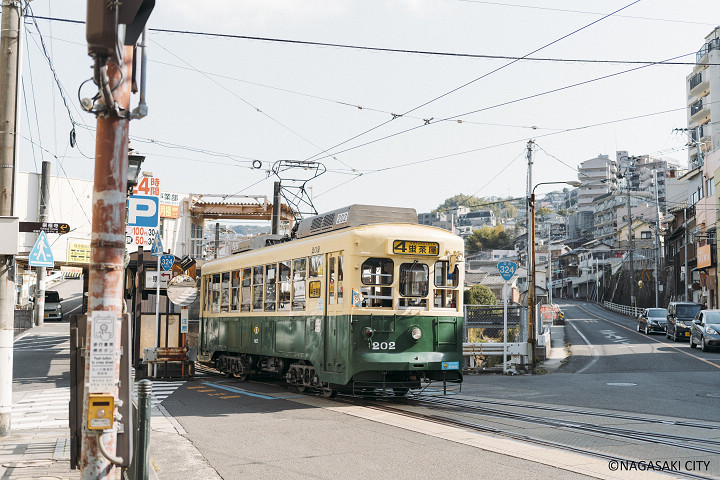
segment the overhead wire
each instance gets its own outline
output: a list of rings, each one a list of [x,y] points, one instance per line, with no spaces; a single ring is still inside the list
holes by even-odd
[[[298,132],[294,130],[258,107],[254,105],[233,91],[207,75],[205,75],[198,69],[156,41],[152,40],[154,44],[155,44],[177,59],[184,63],[189,67],[229,93],[254,110],[280,126],[286,130],[309,144],[315,148],[321,149],[322,148]],[[335,156],[327,156],[331,157],[349,168],[353,168]]]
[[[627,8],[639,2],[641,0],[634,0],[633,2],[605,16],[590,23],[538,48],[519,58],[504,64],[474,79],[433,98],[407,111],[401,115],[409,114],[438,100],[454,93],[474,83],[508,67],[529,56],[553,45],[605,19],[614,14]],[[369,133],[391,122],[396,117],[394,117],[380,124],[375,126],[360,133],[312,156],[306,159],[310,160],[326,153],[330,150],[334,149]],[[430,122],[425,123],[427,126]]]
[[[576,10],[556,8],[539,6],[514,4],[481,0],[455,0],[459,2],[483,4],[498,6],[509,7],[532,9],[568,13],[574,13],[592,15],[604,15],[604,13],[587,11]],[[674,19],[658,18],[641,16],[623,15],[616,15],[617,18],[624,18],[666,22],[691,24],[711,26],[715,26],[715,24],[711,23],[692,21],[687,21]]]
[[[621,71],[568,85],[526,96],[463,113],[442,118],[443,119],[431,119],[421,124],[374,139],[345,149],[332,152],[325,156],[322,156],[316,159],[321,160],[329,156],[341,154],[376,143],[435,124],[440,122],[455,119],[464,116],[482,112],[501,107],[555,93],[620,75],[634,71],[654,65],[662,64],[661,61],[656,63]],[[385,124],[389,123],[388,120]]]

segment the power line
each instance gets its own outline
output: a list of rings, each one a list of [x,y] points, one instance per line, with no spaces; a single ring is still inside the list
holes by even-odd
[[[157,28],[147,28],[151,32],[187,35],[204,37],[259,41],[269,43],[280,43],[284,44],[335,48],[390,53],[395,53],[430,56],[469,58],[495,60],[529,61],[538,62],[575,63],[602,64],[653,64],[654,60],[589,59],[578,58],[534,57],[528,56],[540,50],[539,49],[525,56],[479,54],[456,52],[449,52],[381,47],[302,40],[232,34],[204,31],[199,31]],[[38,19],[75,24],[85,24],[85,21],[74,20],[55,17],[34,16]],[[696,65],[696,62],[674,62],[667,65]],[[582,28],[566,36],[579,32]],[[596,23],[604,19],[600,18],[593,23]],[[695,55],[694,51],[686,55]],[[589,27],[592,23],[583,27]],[[604,16],[613,15],[612,13]]]
[[[460,2],[484,4],[497,6],[508,7],[531,9],[569,13],[574,13],[594,15],[604,15],[604,13],[566,9],[555,8],[536,6],[504,3],[480,0],[456,0]],[[625,15],[615,15],[619,18],[624,18],[644,20],[677,23],[694,24],[698,25],[715,26],[715,23],[688,21],[672,19]]]
[[[520,59],[525,58],[567,38],[612,15],[627,8],[632,5],[639,2],[641,0],[636,0],[631,3],[607,15],[544,45],[517,59],[513,60],[478,77],[417,106],[405,112],[403,115],[408,114],[414,111],[460,90],[470,85],[518,62]],[[329,149],[320,152],[305,160],[311,160],[333,149],[345,144],[377,129],[392,121],[395,117],[360,133],[335,145]],[[430,121],[426,121],[425,125],[430,124]],[[319,157],[321,159],[326,157]]]

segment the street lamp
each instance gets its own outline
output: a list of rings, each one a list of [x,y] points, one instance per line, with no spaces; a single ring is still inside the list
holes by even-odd
[[[138,178],[140,174],[141,166],[146,156],[135,154],[134,152],[130,151],[128,158],[127,188],[128,196],[132,195],[132,190],[137,184]]]
[[[535,188],[541,185],[554,184],[566,184],[575,187],[579,187],[582,183],[578,181],[573,180],[569,181],[542,182],[535,185],[532,189],[528,201],[530,217],[530,235],[528,253],[528,268],[529,278],[528,301],[528,325],[530,336],[529,342],[531,347],[530,358],[530,362],[533,367],[535,366],[535,353],[537,338],[537,333],[535,309],[536,305],[535,296],[535,235]]]

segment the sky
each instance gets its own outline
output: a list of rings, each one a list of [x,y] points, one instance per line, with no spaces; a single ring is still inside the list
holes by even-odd
[[[272,199],[275,163],[283,160],[320,162],[326,172],[306,184],[319,213],[355,203],[409,207],[427,213],[455,194],[524,198],[527,190],[526,142],[534,140],[532,183],[577,180],[577,165],[585,160],[624,149],[632,155],[651,155],[686,162],[687,134],[673,130],[687,126],[685,82],[705,37],[720,23],[720,1],[698,0],[690,3],[673,0],[515,0],[511,2],[468,0],[217,0],[212,2],[158,1],[148,23],[147,118],[130,122],[130,141],[137,152],[146,156],[143,169],[160,178],[162,191],[228,195],[266,195]],[[89,179],[93,178],[96,119],[81,109],[79,99],[96,94],[83,23],[86,3],[75,0],[33,0],[25,24],[20,111],[20,171],[40,172],[42,160],[51,160],[53,175]],[[306,178],[307,170],[283,173],[284,178]],[[536,194],[563,187],[538,186]],[[72,147],[69,133],[75,129],[76,144]],[[681,64],[651,65],[665,60]]]

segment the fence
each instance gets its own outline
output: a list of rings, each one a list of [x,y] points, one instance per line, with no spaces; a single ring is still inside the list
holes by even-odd
[[[612,303],[606,300],[603,305],[606,309],[632,317],[638,317],[642,312],[644,308],[628,306],[617,304]]]
[[[528,348],[527,309],[516,305],[508,306],[507,313],[507,344],[504,343],[504,311],[503,306],[493,305],[466,305],[464,319],[464,335],[463,354],[468,359],[466,366],[473,368],[478,366],[479,356],[484,358],[483,364],[490,367],[502,364],[496,360],[491,361],[488,357],[498,356],[503,357],[505,351],[510,357],[509,363],[511,370],[522,364],[528,355]]]

